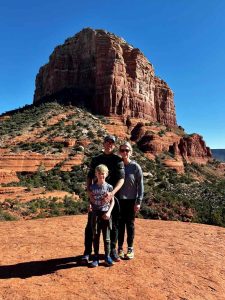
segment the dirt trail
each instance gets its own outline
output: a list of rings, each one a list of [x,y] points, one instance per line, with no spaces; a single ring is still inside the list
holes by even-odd
[[[57,300],[66,299],[127,299],[180,300],[225,300],[225,229],[213,226],[176,222],[157,221],[136,219],[135,259],[130,261],[123,261],[110,268],[101,265],[96,269],[80,266],[77,262],[83,251],[83,233],[87,216],[71,216],[27,221],[5,222],[0,222],[0,300],[52,299]]]

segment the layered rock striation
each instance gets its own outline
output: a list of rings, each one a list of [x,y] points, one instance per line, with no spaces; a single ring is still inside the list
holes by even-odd
[[[36,87],[34,97],[34,103],[37,103],[54,100],[61,102],[68,102],[75,105],[79,104],[89,108],[95,113],[107,116],[114,115],[121,115],[142,118],[155,122],[159,122],[170,127],[176,126],[176,118],[173,94],[167,83],[155,76],[153,66],[141,52],[139,49],[133,47],[124,41],[123,39],[103,30],[95,30],[87,28],[79,32],[73,37],[66,40],[64,44],[55,48],[49,59],[49,63],[40,68],[39,72],[36,77]]]
[[[174,133],[165,129],[165,128],[155,132],[151,130],[142,122],[138,122],[134,127],[131,132],[131,141],[136,142],[138,146],[143,152],[152,154],[154,156],[160,155],[162,153],[167,153],[171,156],[168,160],[168,156],[164,161],[166,165],[172,168],[176,165],[176,169],[180,172],[184,172],[184,166],[183,161],[190,163],[194,162],[197,163],[204,164],[208,162],[212,158],[212,154],[210,148],[206,146],[206,144],[202,137],[198,134],[185,135],[181,136]]]

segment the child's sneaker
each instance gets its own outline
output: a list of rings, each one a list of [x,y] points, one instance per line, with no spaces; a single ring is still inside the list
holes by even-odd
[[[124,259],[125,255],[124,251],[122,250],[124,249],[119,249],[118,252],[118,256],[122,259]]]
[[[94,268],[98,266],[99,264],[99,260],[98,256],[95,256],[91,264],[90,263],[90,267]]]
[[[134,257],[134,252],[133,248],[128,248],[128,253],[127,251],[126,258],[129,259],[133,259]]]
[[[120,262],[121,260],[117,253],[116,249],[113,249],[111,252],[111,257],[114,262]]]
[[[80,264],[83,265],[87,265],[89,261],[89,255],[83,255],[81,258]]]
[[[105,256],[105,264],[108,266],[113,266],[114,263],[111,257],[109,256]]]
[[[92,268],[98,267],[99,263],[99,261],[98,260],[94,260],[90,265],[91,269]]]

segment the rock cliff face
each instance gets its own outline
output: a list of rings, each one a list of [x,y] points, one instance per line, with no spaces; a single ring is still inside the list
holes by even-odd
[[[131,46],[122,39],[106,31],[87,28],[88,29],[84,29],[73,37],[66,40],[64,44],[55,48],[49,59],[49,63],[39,69],[36,79],[36,88],[34,98],[34,103],[55,100],[64,102],[65,101],[75,104],[80,104],[91,109],[95,113],[108,116],[113,115],[122,115],[145,119],[159,122],[168,126],[176,126],[176,117],[173,97],[173,93],[166,83],[154,75],[154,70],[152,65],[145,57],[140,50]]]
[[[187,137],[183,137],[180,141],[178,145],[178,147],[180,151],[180,153],[183,157],[183,158],[187,159],[190,157],[203,157],[201,158],[208,157],[212,157],[211,151],[209,147],[206,147],[206,145],[203,139],[200,135],[196,134],[194,134],[192,135]]]
[[[168,152],[173,158],[170,159],[166,158],[164,162],[169,167],[176,168],[180,172],[184,171],[183,160],[189,163],[194,162],[202,164],[207,163],[212,156],[210,148],[206,146],[205,142],[201,136],[197,134],[193,134],[188,136],[184,135],[183,137],[175,134],[169,131],[161,130],[157,132],[149,131],[147,126],[145,126],[143,122],[138,122],[131,132],[131,140],[136,142],[138,146],[143,152],[152,154],[155,156],[160,154],[163,152]]]
[[[19,180],[15,171],[13,170],[5,169],[1,169],[1,166],[0,169],[0,186],[2,183],[5,184],[12,182],[19,182]]]

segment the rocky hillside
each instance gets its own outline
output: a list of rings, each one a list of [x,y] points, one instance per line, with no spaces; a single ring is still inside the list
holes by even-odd
[[[173,93],[166,82],[155,76],[153,67],[140,50],[130,45],[123,39],[113,34],[103,30],[94,30],[90,28],[86,28],[81,31],[71,38],[67,39],[64,44],[56,47],[51,55],[47,64],[41,67],[36,78],[36,86],[34,98],[34,103],[38,103],[53,100],[65,103],[80,104],[98,114],[108,116],[112,115],[129,116],[137,118],[142,118],[149,121],[156,122],[172,127],[176,126],[176,118]]]
[[[86,215],[27,221],[7,222],[0,222],[0,299],[5,300],[32,300],[91,299],[119,299],[180,300],[225,300],[225,274],[224,270],[225,260],[225,229],[219,227],[177,222],[167,222],[151,220],[136,219],[135,258],[129,261],[124,260],[109,269],[102,264],[96,270],[79,265],[79,258],[83,251],[83,234],[87,217]]]
[[[145,182],[145,195],[140,216],[148,218],[171,220],[193,221],[224,226],[225,222],[224,205],[225,187],[224,176],[225,166],[207,157],[207,150],[200,136],[186,134],[182,128],[172,128],[152,122],[141,123],[140,119],[131,118],[129,126],[125,124],[123,118],[119,116],[106,117],[99,115],[93,115],[86,110],[72,106],[67,106],[56,103],[46,103],[39,106],[26,107],[18,111],[5,114],[0,123],[0,203],[0,220],[24,219],[85,213],[87,208],[87,196],[85,190],[86,176],[91,157],[101,151],[103,137],[108,133],[115,134],[119,141],[126,139],[131,139],[134,147],[134,157],[143,167]],[[187,147],[182,148],[186,141]],[[186,152],[180,152],[183,148]]]

